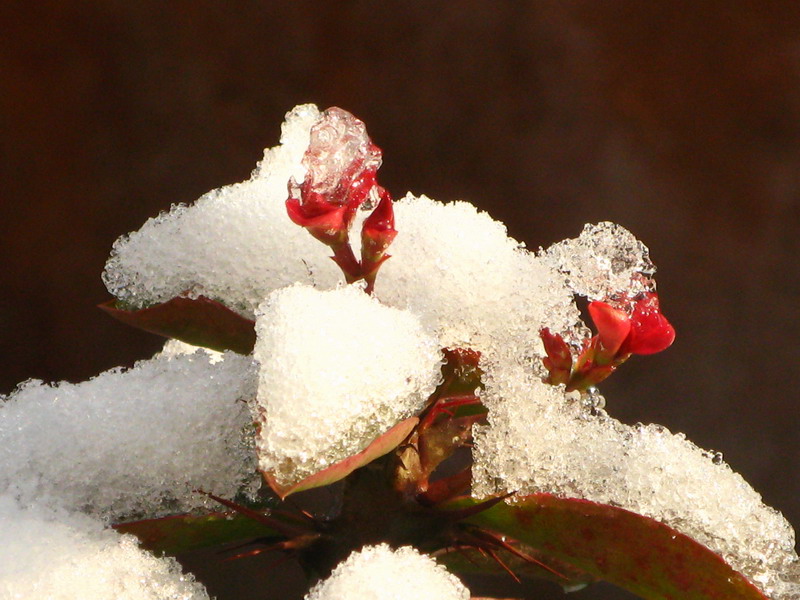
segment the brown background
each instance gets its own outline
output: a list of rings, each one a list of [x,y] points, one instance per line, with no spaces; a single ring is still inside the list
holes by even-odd
[[[175,202],[189,202],[211,188],[246,178],[265,146],[276,144],[283,113],[300,102],[343,106],[364,120],[386,156],[381,180],[396,196],[410,190],[443,200],[468,199],[507,223],[512,235],[535,247],[576,235],[585,221],[616,220],[647,242],[659,270],[662,306],[679,330],[676,345],[663,355],[635,360],[604,387],[611,413],[627,422],[654,421],[684,432],[700,446],[716,449],[795,524],[800,524],[800,446],[798,439],[800,255],[800,6],[797,2],[697,1],[380,2],[48,1],[0,4],[0,258],[0,394],[27,378],[81,380],[110,367],[150,356],[160,342],[109,320],[93,307],[108,298],[99,277],[113,240]],[[242,590],[219,598],[264,598],[275,588],[270,574],[242,575],[244,567],[228,562],[221,573]],[[576,598],[622,597],[621,593],[598,590],[576,594]]]

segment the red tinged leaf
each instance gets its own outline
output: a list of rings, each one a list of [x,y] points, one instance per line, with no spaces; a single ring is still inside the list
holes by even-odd
[[[580,571],[623,588],[646,599],[659,600],[768,600],[754,585],[724,562],[720,556],[692,539],[657,521],[620,508],[603,505],[583,500],[558,498],[548,494],[536,494],[520,498],[516,503],[501,502],[469,518],[467,522],[502,535],[507,535],[537,550],[544,556],[570,564]],[[462,498],[441,508],[462,509],[478,504],[478,500]]]
[[[280,498],[284,499],[291,494],[306,490],[329,485],[347,477],[350,473],[397,448],[409,435],[420,420],[416,417],[412,417],[397,424],[385,433],[374,440],[362,451],[322,470],[293,485],[283,486],[278,483],[270,473],[263,472],[265,480]]]
[[[118,308],[114,300],[102,304],[98,307],[116,319],[131,326],[159,335],[180,340],[190,344],[220,351],[229,350],[246,355],[252,352],[256,338],[254,321],[246,319],[220,303],[205,297],[201,296],[196,298],[177,297],[166,302],[142,309],[130,311]]]
[[[612,355],[616,354],[628,336],[631,330],[631,318],[625,311],[613,307],[609,304],[605,302],[595,301],[588,304],[588,310],[593,321],[597,329],[600,340],[605,350]]]
[[[158,554],[176,555],[184,552],[257,538],[267,538],[280,535],[276,531],[254,520],[242,515],[229,512],[216,512],[203,515],[179,515],[117,524],[113,527],[119,532],[131,534],[138,538],[142,547]]]

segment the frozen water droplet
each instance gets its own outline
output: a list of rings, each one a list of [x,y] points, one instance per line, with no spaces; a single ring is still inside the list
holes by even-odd
[[[348,112],[335,106],[323,112],[321,118],[311,129],[309,146],[302,161],[307,170],[306,180],[311,182],[311,191],[324,195],[331,202],[342,204],[346,201],[349,188],[370,171],[374,174],[381,163],[381,150],[371,142],[364,123]]]
[[[549,260],[565,277],[567,284],[576,294],[585,296],[592,300],[605,300],[617,297],[633,297],[644,292],[653,291],[655,282],[650,278],[656,269],[650,260],[648,248],[633,236],[631,232],[620,226],[609,222],[602,222],[595,225],[587,224],[578,238],[566,240],[555,244],[542,253],[543,258]]]
[[[584,402],[591,408],[596,409],[602,409],[606,406],[606,401],[603,395],[599,391],[597,387],[592,386],[587,389],[587,393],[584,398]]]

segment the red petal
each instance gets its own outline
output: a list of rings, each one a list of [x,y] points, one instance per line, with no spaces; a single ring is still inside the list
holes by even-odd
[[[295,198],[291,198],[286,201],[287,213],[291,220],[296,224],[308,229],[314,234],[330,234],[344,230],[346,230],[345,219],[345,207],[341,206],[331,205],[329,209],[324,212],[314,211],[310,211]]]
[[[643,355],[656,353],[664,350],[672,344],[675,338],[675,330],[666,318],[660,313],[658,297],[656,293],[647,293],[636,304],[631,318],[632,324],[631,334],[625,345],[625,350],[631,353]]]
[[[604,349],[612,354],[616,355],[631,331],[631,319],[625,311],[613,307],[607,303],[599,301],[589,303],[588,310],[594,323],[597,328],[599,337]]]

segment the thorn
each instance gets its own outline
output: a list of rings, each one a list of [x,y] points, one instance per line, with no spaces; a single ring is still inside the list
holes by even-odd
[[[220,553],[228,552],[256,544],[262,543],[268,546],[273,546],[274,544],[280,542],[273,542],[274,538],[257,538],[223,549],[225,550],[220,550]]]
[[[289,538],[294,538],[308,535],[309,531],[294,526],[264,514],[232,501],[220,497],[200,489],[197,489],[193,491],[207,496],[219,503],[241,514],[273,529],[282,535]]]
[[[548,565],[514,547],[508,542],[504,540],[495,534],[486,530],[480,529],[475,529],[472,534],[484,540],[494,544],[527,562],[535,565],[567,581],[568,578]]]
[[[278,514],[282,514],[288,517],[294,517],[301,516],[312,523],[316,523],[316,519],[313,514],[299,506],[293,498],[284,500],[288,504],[289,504],[297,511],[297,515],[292,515],[291,513],[287,513],[283,511],[276,511],[273,508],[273,512],[278,512]]]
[[[486,550],[493,559],[519,584],[521,584],[521,581],[517,575],[502,561],[494,550],[486,548]]]
[[[286,550],[285,542],[278,542],[261,548],[257,548],[247,552],[240,553],[227,558],[222,562],[227,562],[238,559],[252,557],[267,552],[278,550]],[[245,544],[235,547],[240,548],[248,544]],[[231,550],[236,548],[232,548]]]
[[[446,518],[452,521],[462,520],[487,510],[507,498],[515,494],[517,492],[510,492],[505,494],[479,503],[465,508],[448,511],[442,511],[441,514]]]

